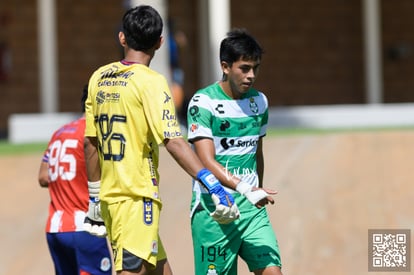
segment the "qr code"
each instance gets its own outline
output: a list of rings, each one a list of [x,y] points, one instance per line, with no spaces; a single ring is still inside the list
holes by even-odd
[[[369,271],[410,271],[410,230],[401,229],[399,230],[369,230]]]

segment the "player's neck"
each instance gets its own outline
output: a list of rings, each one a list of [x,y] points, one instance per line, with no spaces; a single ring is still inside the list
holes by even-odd
[[[125,54],[125,58],[122,60],[126,63],[133,64],[141,64],[147,66],[150,64],[152,57],[150,54],[144,52],[138,51],[130,51]]]
[[[235,99],[239,99],[241,96],[241,94],[233,91],[229,82],[230,81],[224,80],[220,81],[219,82],[219,86],[221,87],[225,94],[227,94],[230,98]]]

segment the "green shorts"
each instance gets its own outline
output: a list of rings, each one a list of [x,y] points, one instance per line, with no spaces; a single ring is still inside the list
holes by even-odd
[[[237,194],[234,194],[235,201],[239,208],[241,215],[240,219],[232,223],[224,225],[216,223],[208,214],[214,210],[210,195],[203,194],[201,200],[204,208],[196,210],[191,221],[195,266],[195,274],[223,274],[230,275],[237,274],[237,263],[238,255],[245,261],[251,272],[258,269],[262,269],[269,266],[281,266],[281,261],[278,243],[267,213],[266,208],[259,209],[254,206],[243,197]]]

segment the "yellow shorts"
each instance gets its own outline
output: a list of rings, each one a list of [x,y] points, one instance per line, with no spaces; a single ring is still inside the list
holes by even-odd
[[[139,258],[149,263],[155,267],[157,262],[167,258],[165,251],[158,234],[159,230],[160,202],[147,198],[140,197],[136,199],[132,199],[110,204],[101,201],[101,211],[107,230],[109,239],[111,243],[114,254],[115,267],[117,271],[124,270],[133,270],[137,268],[136,264],[139,262]]]

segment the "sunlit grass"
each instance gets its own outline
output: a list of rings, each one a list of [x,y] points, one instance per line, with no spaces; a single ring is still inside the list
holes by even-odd
[[[16,144],[12,144],[7,141],[4,141],[0,140],[0,156],[5,155],[14,155],[18,154],[35,153],[42,153],[45,149],[47,145],[46,143],[32,143]]]

